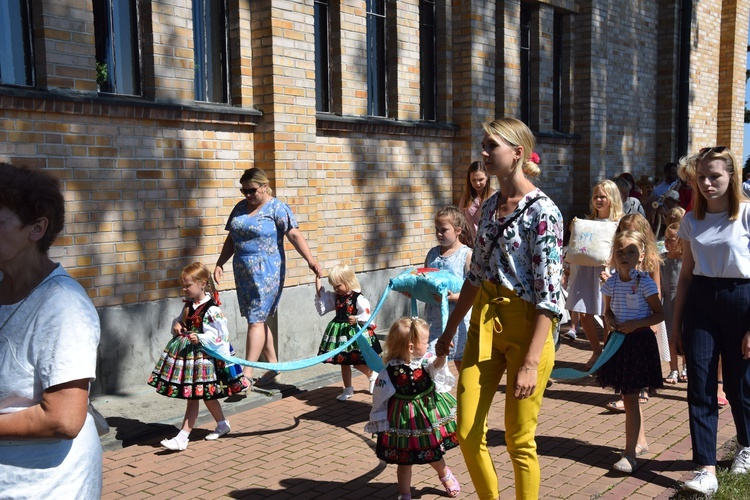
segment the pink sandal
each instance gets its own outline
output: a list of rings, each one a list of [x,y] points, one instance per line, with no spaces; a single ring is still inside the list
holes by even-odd
[[[439,479],[446,491],[448,497],[453,498],[457,497],[459,495],[461,488],[460,484],[453,474],[450,469],[447,469],[447,473],[445,477]],[[453,483],[453,487],[448,487],[447,485],[448,481]]]

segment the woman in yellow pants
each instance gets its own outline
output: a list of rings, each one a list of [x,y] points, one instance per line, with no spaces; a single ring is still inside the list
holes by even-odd
[[[471,267],[445,331],[436,344],[437,354],[447,353],[459,322],[473,305],[470,327],[458,384],[458,439],[473,483],[480,499],[494,500],[499,497],[498,478],[487,446],[488,412],[502,375],[507,371],[507,389],[505,411],[506,443],[514,468],[517,499],[538,499],[541,473],[536,450],[535,433],[544,390],[554,362],[554,349],[551,335],[553,323],[560,311],[562,266],[561,257],[563,227],[560,209],[529,180],[540,173],[533,134],[523,122],[508,117],[484,124],[483,157],[488,173],[497,177],[501,189],[483,205]]]

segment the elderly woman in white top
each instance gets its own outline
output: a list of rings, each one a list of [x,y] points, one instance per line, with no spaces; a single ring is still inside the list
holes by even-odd
[[[693,210],[684,216],[677,234],[683,241],[683,258],[675,300],[673,332],[684,347],[688,373],[688,397],[693,459],[699,466],[696,476],[685,483],[685,489],[709,495],[719,489],[715,473],[718,411],[717,386],[719,357],[721,355],[724,387],[736,428],[739,450],[732,466],[734,473],[747,473],[750,467],[750,204],[741,191],[741,166],[726,146],[703,148],[698,154],[680,160],[693,186]]]
[[[81,286],[47,256],[47,251],[64,224],[64,200],[57,180],[40,172],[0,163],[0,337],[0,498],[16,498],[95,499],[100,497],[102,484],[102,450],[93,418],[87,411],[89,383],[95,378],[96,356],[100,333],[99,321],[95,308]]]

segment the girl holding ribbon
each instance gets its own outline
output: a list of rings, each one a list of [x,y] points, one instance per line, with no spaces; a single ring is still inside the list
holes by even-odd
[[[514,467],[516,498],[539,498],[540,470],[536,450],[535,433],[544,390],[554,363],[553,324],[560,312],[562,265],[562,217],[557,206],[532,183],[531,179],[539,176],[538,155],[532,153],[535,143],[534,136],[524,122],[511,118],[503,118],[483,125],[485,131],[482,154],[488,173],[497,177],[501,189],[484,203],[471,266],[458,301],[436,346],[437,355],[446,355],[459,323],[474,304],[457,390],[458,440],[479,499],[499,499],[498,478],[487,447],[487,420],[489,409],[503,374],[508,371],[505,411],[506,444]]]

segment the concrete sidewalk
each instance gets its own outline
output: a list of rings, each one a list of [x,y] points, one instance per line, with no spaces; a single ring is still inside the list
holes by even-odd
[[[336,367],[322,366],[296,372],[285,372],[278,393],[268,396],[253,392],[248,397],[222,404],[232,424],[232,432],[212,443],[202,439],[215,426],[204,408],[187,450],[173,453],[159,447],[159,440],[175,435],[184,411],[184,402],[166,399],[144,385],[144,390],[121,396],[95,398],[94,403],[113,428],[104,438],[104,499],[183,496],[187,498],[328,499],[395,499],[397,495],[395,466],[387,466],[375,457],[372,438],[362,430],[369,414],[371,399],[364,376],[354,377],[355,396],[345,403],[335,400],[342,387]],[[692,469],[685,383],[666,387],[643,406],[650,453],[641,458],[643,465],[632,477],[609,471],[624,445],[624,414],[612,414],[602,407],[615,397],[590,378],[573,383],[556,382],[546,389],[537,435],[542,477],[541,498],[591,499],[658,498],[665,500],[674,494],[678,481],[688,478]],[[514,498],[513,471],[503,439],[504,380],[493,402],[489,420],[489,445],[500,478],[501,498]],[[444,491],[430,466],[417,466],[413,470],[412,491],[414,498],[431,499],[445,497]],[[557,354],[557,365],[580,367],[591,355],[586,340],[563,344]],[[461,499],[476,497],[459,449],[452,451],[445,458],[462,485]],[[720,411],[718,445],[728,442],[735,435],[729,407]]]

